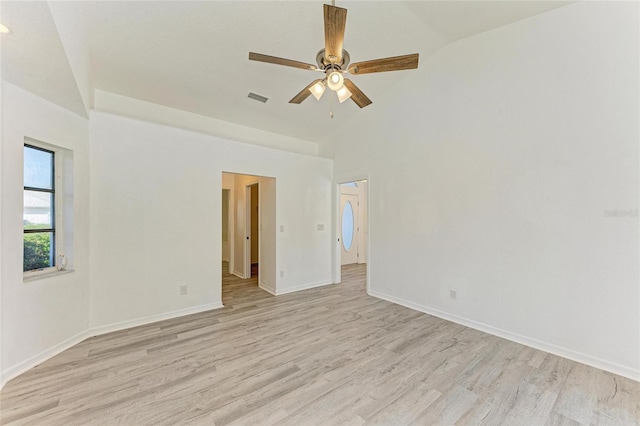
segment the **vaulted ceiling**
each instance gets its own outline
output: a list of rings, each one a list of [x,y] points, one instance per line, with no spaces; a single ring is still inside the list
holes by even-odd
[[[72,111],[86,116],[94,88],[308,141],[320,143],[333,136],[332,132],[356,114],[367,114],[370,109],[383,107],[377,100],[407,74],[417,70],[355,76],[351,78],[374,102],[362,111],[351,101],[339,105],[334,98],[326,95],[318,102],[312,96],[300,105],[289,104],[288,100],[315,78],[316,73],[247,60],[249,51],[314,63],[317,51],[324,47],[322,1],[68,1],[45,2],[1,1],[1,21],[13,31],[2,37],[2,75],[4,79]],[[350,52],[352,62],[411,53],[420,53],[420,68],[425,67],[433,54],[448,43],[562,6],[569,2],[547,1],[443,1],[408,2],[398,1],[338,1],[337,5],[348,9],[344,48]],[[248,99],[250,91],[270,98],[265,104]],[[330,107],[334,109],[335,119],[329,119]]]

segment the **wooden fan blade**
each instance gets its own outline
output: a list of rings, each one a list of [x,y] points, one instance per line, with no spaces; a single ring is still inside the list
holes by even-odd
[[[290,103],[299,104],[303,102],[307,97],[311,95],[310,88],[317,83],[321,81],[321,79],[317,79],[312,82],[296,95],[288,102]]]
[[[346,21],[347,9],[337,7],[325,4],[324,9],[325,46],[325,59],[331,63],[341,64],[342,60],[342,53]]]
[[[344,79],[344,84],[347,88],[352,93],[351,98],[361,109],[371,104],[372,102],[352,81],[348,79]]]
[[[264,62],[269,63],[297,68],[301,69],[310,70],[317,70],[317,67],[314,65],[292,60],[262,54],[251,52],[249,52],[249,60]]]
[[[418,66],[418,61],[419,53],[413,54],[372,60],[351,64],[348,69],[349,73],[354,74],[362,74],[410,69],[416,69]]]

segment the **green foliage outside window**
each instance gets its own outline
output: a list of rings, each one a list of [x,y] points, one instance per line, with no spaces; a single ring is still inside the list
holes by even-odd
[[[23,267],[23,271],[27,271],[51,267],[52,266],[51,255],[51,234],[47,232],[41,233],[30,233],[24,234],[24,246],[23,250],[24,256]],[[41,228],[43,225],[27,225],[24,229],[34,229]]]

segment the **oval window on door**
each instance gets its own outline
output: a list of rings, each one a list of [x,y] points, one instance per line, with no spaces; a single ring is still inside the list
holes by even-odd
[[[354,231],[354,216],[352,207],[351,202],[347,201],[344,206],[342,214],[342,240],[345,251],[350,251],[353,241]]]

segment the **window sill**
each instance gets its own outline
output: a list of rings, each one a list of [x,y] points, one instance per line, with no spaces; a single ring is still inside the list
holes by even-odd
[[[45,272],[37,274],[31,274],[23,276],[23,282],[29,282],[38,280],[57,276],[72,273],[75,271],[72,269],[69,270],[58,270],[49,272]]]

